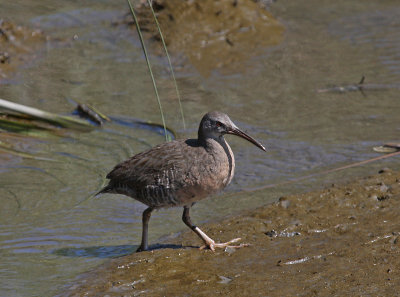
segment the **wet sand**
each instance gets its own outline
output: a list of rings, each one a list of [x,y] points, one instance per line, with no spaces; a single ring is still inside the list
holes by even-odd
[[[84,276],[82,281],[72,286],[63,296],[394,296],[399,293],[400,275],[399,271],[400,263],[400,172],[383,169],[376,175],[356,180],[346,185],[332,185],[324,189],[304,194],[280,197],[277,202],[215,223],[199,226],[216,241],[226,241],[239,236],[250,247],[212,251],[198,249],[201,243],[195,234],[189,230],[165,241],[165,247],[146,252],[134,254],[115,259]]]

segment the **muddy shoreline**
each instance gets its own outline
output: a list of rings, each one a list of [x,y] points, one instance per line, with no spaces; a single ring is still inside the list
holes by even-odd
[[[400,215],[400,172],[383,169],[376,175],[359,179],[344,185],[332,185],[324,189],[304,194],[282,197],[275,203],[217,222],[200,226],[217,241],[224,241],[237,237],[251,246],[237,250],[219,250],[214,253],[208,250],[199,250],[192,245],[202,245],[190,230],[167,240],[163,248],[117,258],[89,273],[80,281],[69,288],[62,296],[295,296],[359,296],[363,295],[396,296],[400,279],[400,226],[398,222]]]

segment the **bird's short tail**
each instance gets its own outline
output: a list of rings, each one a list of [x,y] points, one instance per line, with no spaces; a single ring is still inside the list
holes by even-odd
[[[95,197],[101,194],[107,193],[111,193],[112,191],[112,187],[110,185],[106,185],[108,186],[103,187],[100,191],[95,194],[94,197]]]

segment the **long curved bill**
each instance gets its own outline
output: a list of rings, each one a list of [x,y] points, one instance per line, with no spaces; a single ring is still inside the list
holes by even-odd
[[[227,134],[236,135],[247,140],[248,141],[252,143],[264,151],[266,151],[265,147],[253,138],[244,132],[239,129],[239,128],[236,127],[229,130],[226,132]]]

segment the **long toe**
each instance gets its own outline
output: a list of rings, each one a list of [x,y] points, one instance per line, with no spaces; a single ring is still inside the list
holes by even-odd
[[[233,248],[240,248],[249,246],[249,244],[243,243],[239,245],[230,245],[237,242],[241,240],[241,238],[237,238],[235,239],[234,239],[224,243],[216,243],[214,242],[216,241],[212,240],[205,242],[205,245],[201,246],[200,249],[205,249],[207,248],[213,251],[215,251],[215,248],[228,248],[226,247]]]

